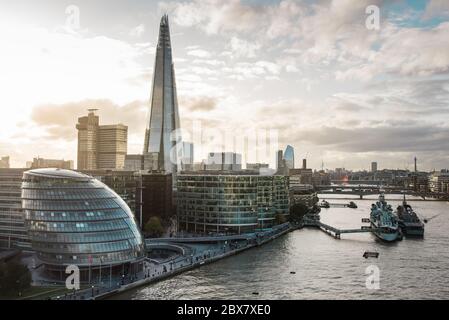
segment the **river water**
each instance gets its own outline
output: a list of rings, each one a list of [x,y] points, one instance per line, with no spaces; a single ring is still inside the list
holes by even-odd
[[[407,239],[392,244],[381,242],[371,233],[343,234],[341,240],[337,240],[319,230],[305,229],[294,231],[267,244],[188,272],[167,280],[114,297],[116,299],[138,299],[142,300],[163,299],[449,299],[449,203],[433,201],[411,201],[411,205],[421,218],[431,218],[426,225],[425,239]],[[342,208],[322,209],[321,218],[323,222],[342,229],[358,228],[362,225],[361,219],[369,216],[369,209],[376,196],[366,197],[373,200],[353,200],[358,204],[358,209]],[[368,289],[366,285],[367,269],[375,265],[379,271],[379,289]],[[376,251],[380,253],[379,258],[364,259],[362,256],[365,251]],[[401,203],[400,196],[387,196],[387,200],[395,208]],[[348,203],[350,200],[336,199],[327,199],[331,203]]]

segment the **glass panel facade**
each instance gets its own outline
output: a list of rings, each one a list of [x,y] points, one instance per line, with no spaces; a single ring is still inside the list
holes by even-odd
[[[132,212],[123,200],[113,191],[105,185],[92,177],[66,170],[48,169],[39,169],[25,172],[23,176],[22,191],[22,205],[25,217],[25,223],[33,248],[44,263],[50,265],[60,265],[75,264],[80,265],[117,264],[131,262],[144,257],[144,246],[142,236],[136,225]]]
[[[179,224],[180,228],[194,233],[240,233],[253,232],[257,229],[269,228],[275,225],[276,214],[289,215],[289,207],[288,177],[284,176],[227,175],[197,174],[180,174],[177,181],[177,205]]]

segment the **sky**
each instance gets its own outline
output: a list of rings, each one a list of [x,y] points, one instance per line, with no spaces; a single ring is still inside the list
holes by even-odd
[[[0,0],[0,156],[10,155],[13,167],[22,167],[34,157],[76,160],[77,144],[76,122],[78,117],[86,115],[88,108],[98,108],[101,124],[123,123],[129,127],[128,153],[141,153],[147,121],[156,44],[160,18],[165,13],[169,14],[181,123],[183,129],[190,133],[199,127],[226,136],[243,136],[248,132],[276,132],[281,150],[288,144],[294,147],[297,167],[306,157],[310,167],[317,169],[342,167],[355,170],[369,169],[372,161],[377,161],[379,168],[412,169],[415,155],[421,170],[449,168],[449,0],[414,1],[398,0],[286,0],[280,1],[264,0],[108,1],[22,0],[10,1]],[[275,164],[275,154],[263,154],[255,160]],[[211,148],[195,148],[195,160],[201,160]],[[379,8],[378,26],[372,12],[366,8],[373,5]]]

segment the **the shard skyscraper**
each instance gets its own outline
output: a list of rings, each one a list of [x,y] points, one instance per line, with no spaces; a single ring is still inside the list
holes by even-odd
[[[158,43],[156,53],[153,79],[151,101],[150,120],[145,134],[144,151],[144,169],[148,170],[161,171],[168,173],[176,173],[178,168],[178,164],[181,159],[182,153],[182,147],[181,138],[179,133],[180,125],[174,68],[172,54],[168,16],[164,15],[161,20],[160,26]]]

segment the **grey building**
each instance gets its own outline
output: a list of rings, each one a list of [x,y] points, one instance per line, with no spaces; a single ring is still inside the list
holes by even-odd
[[[193,170],[194,160],[194,144],[190,142],[183,142],[182,145],[183,145],[182,158],[182,169],[185,170]]]
[[[172,132],[180,128],[175,76],[170,35],[168,16],[164,15],[161,20],[160,24],[158,44],[157,45],[152,88],[150,120],[146,130],[143,153],[145,157],[144,162],[144,170],[163,171],[167,173],[176,173],[182,156],[182,148],[180,137],[173,141],[172,136]],[[172,150],[177,145],[181,150],[180,155],[178,150],[172,154]]]
[[[21,188],[23,172],[27,169],[0,169],[0,248],[16,248],[29,249],[30,245],[24,223],[24,218],[21,201]]]
[[[242,170],[242,157],[240,154],[232,152],[214,152],[208,154],[208,157],[206,165],[206,170],[221,171],[238,171]]]
[[[129,154],[125,156],[125,161],[124,170],[131,171],[139,171],[144,169],[143,166],[143,155],[135,154]]]
[[[74,169],[74,165],[73,160],[66,160],[50,159],[46,159],[38,157],[39,158],[34,158],[32,162],[31,163],[31,169],[46,168],[52,168],[67,169],[69,170]]]
[[[10,158],[9,156],[5,156],[0,158],[0,168],[5,169],[10,168]]]

